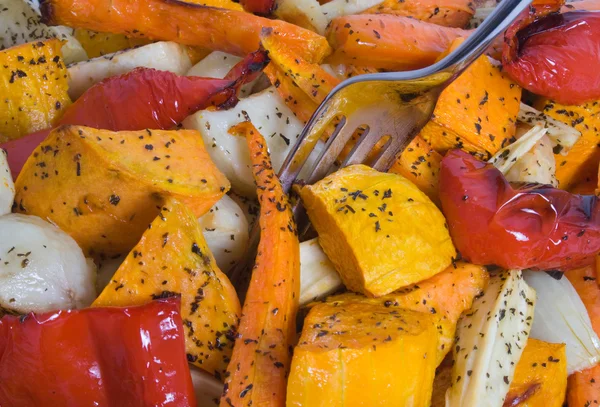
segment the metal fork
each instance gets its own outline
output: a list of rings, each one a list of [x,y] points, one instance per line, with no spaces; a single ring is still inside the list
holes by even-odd
[[[307,124],[283,164],[279,176],[285,192],[289,194],[319,140],[335,121],[339,121],[312,168],[304,170],[305,182],[311,184],[323,178],[335,168],[335,162],[357,129],[363,129],[362,133],[349,153],[342,161],[340,167],[363,163],[378,143],[385,142],[377,151],[375,158],[367,164],[380,171],[387,171],[399,155],[431,117],[437,100],[442,90],[458,76],[489,47],[495,38],[504,31],[529,4],[532,0],[503,0],[475,31],[453,52],[440,61],[426,68],[412,71],[369,74],[354,77],[341,82],[323,101]],[[242,298],[245,291],[243,286],[248,274],[246,265],[240,264],[231,271],[230,277]],[[302,205],[298,204],[293,207],[300,237],[305,233],[309,224]],[[248,254],[254,253],[259,237],[259,230],[255,227],[251,235]]]

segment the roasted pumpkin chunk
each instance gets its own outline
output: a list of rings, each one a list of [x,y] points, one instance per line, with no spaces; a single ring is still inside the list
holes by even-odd
[[[439,333],[439,340],[436,366],[440,364],[446,355],[451,349],[455,336],[457,322],[463,312],[470,309],[474,299],[483,292],[487,285],[489,277],[487,271],[484,267],[461,262],[457,262],[442,272],[422,282],[376,299],[368,299],[358,294],[347,293],[327,298],[327,302],[337,306],[359,301],[375,304],[382,304],[389,308],[402,308],[432,314],[436,320],[436,327]]]
[[[435,354],[438,338],[434,315],[414,311],[387,307],[382,303],[373,303],[367,300],[338,305],[327,303],[315,305],[306,317],[302,334],[293,356],[287,394],[287,406],[333,407],[338,406],[429,406],[436,364]]]
[[[341,276],[344,283],[350,290],[374,297],[384,295],[437,274],[449,266],[456,253],[445,224],[444,216],[430,199],[406,178],[396,174],[381,173],[363,165],[354,165],[339,170],[314,185],[302,188],[301,195],[311,221],[319,235],[319,242]]]
[[[28,43],[0,51],[0,93],[1,97],[0,114],[0,142],[4,142],[24,136],[30,133],[50,127],[61,117],[65,108],[70,105],[71,101],[67,93],[68,85],[68,76],[66,67],[63,61],[61,52],[62,42],[56,38],[51,40]]]
[[[546,100],[536,104],[537,108],[549,116],[571,126],[580,131],[582,135],[566,155],[562,155],[558,150],[555,156],[556,164],[556,177],[559,183],[559,188],[569,190],[582,180],[595,178],[597,173],[600,160],[600,102],[593,102],[578,106],[568,106]]]
[[[529,338],[518,363],[504,405],[508,406],[531,407],[562,407],[565,398],[567,383],[566,344],[553,344],[538,340]]]
[[[241,307],[236,292],[225,275],[220,271],[207,245],[195,216],[186,206],[175,199],[170,198],[160,207],[160,213],[143,235],[140,241],[129,254],[92,306],[124,306],[141,305],[154,299],[175,295],[181,295],[181,313],[184,325],[187,357],[189,362],[219,377],[224,374],[232,352]]]
[[[443,156],[433,149],[431,145],[420,136],[418,134],[402,153],[389,171],[403,176],[412,182],[435,203],[440,206],[438,187],[439,187],[439,173],[442,157]]]
[[[453,148],[459,148],[474,154],[481,159],[488,159],[499,150],[515,140],[516,122],[520,107],[521,88],[517,85],[489,61],[488,57],[484,55],[477,60],[442,92],[438,101],[431,120],[421,131],[421,135],[437,151],[442,153]],[[457,40],[450,46],[450,51],[458,47],[463,40]]]
[[[195,216],[201,216],[229,190],[229,182],[211,161],[200,136],[195,130],[173,131],[150,130],[115,132],[78,126],[61,126],[52,132],[28,159],[16,182],[16,211],[50,220],[75,239],[87,256],[110,256],[128,252],[137,242],[148,225],[157,216],[160,207],[168,196],[175,197],[190,207]]]

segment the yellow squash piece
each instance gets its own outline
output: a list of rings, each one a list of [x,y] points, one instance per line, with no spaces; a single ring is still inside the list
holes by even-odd
[[[51,127],[62,115],[64,110],[72,103],[67,93],[68,85],[68,74],[61,53],[62,42],[56,38],[45,41],[33,42],[13,47],[0,52],[0,142],[16,139],[36,131]]]
[[[287,407],[298,407],[407,406],[428,407],[431,399],[436,362],[435,354],[438,338],[433,315],[407,310],[387,307],[382,303],[362,302],[358,301],[340,305],[325,303],[314,306],[306,317],[302,334],[293,356],[287,394]]]
[[[529,338],[519,361],[505,401],[504,406],[533,407],[561,407],[565,399],[567,384],[566,344],[553,344],[538,340]]]
[[[366,302],[374,304],[383,304],[389,308],[401,308],[430,314],[434,316],[439,334],[439,340],[436,366],[441,363],[445,356],[451,349],[455,336],[457,322],[462,313],[470,309],[474,299],[486,288],[489,279],[487,271],[484,267],[461,262],[458,262],[440,273],[422,282],[376,299],[367,299],[361,295],[350,293],[329,297],[326,302],[337,306],[355,302]]]
[[[136,38],[130,38],[122,34],[103,33],[82,29],[74,29],[74,37],[79,41],[90,59],[116,52],[121,50],[151,43],[152,41],[146,39]]]
[[[181,295],[181,314],[184,326],[187,358],[189,362],[220,378],[224,375],[232,353],[238,321],[241,314],[241,307],[235,290],[227,278],[219,269],[206,243],[195,215],[184,205],[171,197],[161,206],[160,213],[143,235],[140,241],[129,254],[92,306],[127,306],[140,305],[155,299],[173,295]]]
[[[342,169],[313,185],[302,188],[301,195],[311,221],[319,235],[319,242],[335,266],[347,288],[374,297],[385,295],[402,287],[427,279],[448,267],[456,253],[445,224],[445,218],[432,201],[413,184],[405,178],[396,174],[381,173],[363,165],[354,165]]]
[[[566,155],[555,154],[556,168],[556,177],[559,182],[559,188],[569,190],[577,184],[587,179],[595,179],[600,161],[600,102],[593,102],[578,106],[568,106],[547,100],[538,102],[535,106],[544,113],[553,118],[569,125],[580,131],[582,135]]]
[[[441,206],[439,199],[439,172],[443,156],[433,149],[430,144],[419,135],[417,135],[402,153],[398,159],[390,169],[389,172],[399,174],[405,177],[412,182],[433,201],[436,205]]]
[[[454,148],[460,148],[471,153],[482,159],[488,159],[499,150],[514,141],[517,116],[520,108],[521,88],[517,85],[489,61],[488,57],[484,55],[477,60],[458,78],[443,91],[436,105],[432,119],[421,131],[421,136],[437,151],[441,153]],[[449,49],[454,50],[463,41],[457,39]]]
[[[75,239],[86,255],[97,257],[127,253],[138,241],[150,222],[158,215],[160,207],[168,196],[175,197],[187,205],[197,217],[205,213],[229,190],[229,182],[211,161],[200,136],[195,130],[173,131],[151,130],[115,132],[78,126],[62,126],[52,132],[29,158],[16,181],[16,193],[17,211],[50,220]]]

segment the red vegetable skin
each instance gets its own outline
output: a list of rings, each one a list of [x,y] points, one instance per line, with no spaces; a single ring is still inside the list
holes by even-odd
[[[229,108],[237,103],[237,95],[240,87],[256,78],[269,62],[266,51],[258,51],[248,55],[245,59],[231,69],[224,79],[178,76],[170,72],[144,68],[138,68],[126,74],[109,78],[88,89],[65,113],[57,125],[73,124],[116,131],[152,129],[168,129],[175,126],[190,114],[212,105],[222,108]],[[13,177],[17,176],[28,157],[51,131],[47,129],[0,145],[4,149],[8,151],[8,161]]]
[[[269,15],[274,11],[275,7],[275,0],[240,0],[245,10],[253,13],[265,16]]]
[[[0,405],[25,407],[104,406],[195,406],[195,395],[186,358],[179,298],[156,300],[143,306],[124,308],[97,308],[21,316],[5,316],[0,321]]]
[[[453,150],[442,159],[440,174],[440,198],[454,244],[467,261],[480,265],[496,265],[509,269],[567,270],[592,264],[596,253],[600,250],[600,207],[596,196],[574,195],[565,191],[542,185],[511,186],[502,173],[490,164],[479,161],[467,153],[459,150]]]
[[[535,5],[506,31],[502,57],[503,67],[518,84],[530,91],[568,105],[576,105],[600,99],[600,76],[597,68],[600,64],[600,12],[588,11],[574,11],[558,14],[561,4],[554,3],[542,5]]]

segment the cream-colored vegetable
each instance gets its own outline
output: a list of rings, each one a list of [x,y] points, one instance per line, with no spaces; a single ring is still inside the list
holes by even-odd
[[[68,68],[69,74],[69,96],[74,100],[81,96],[88,88],[106,78],[126,73],[138,67],[152,68],[163,71],[169,71],[179,75],[185,74],[191,66],[190,58],[185,47],[174,42],[157,42],[136,48],[125,50],[95,58],[72,65]]]
[[[0,148],[0,215],[7,214],[11,212],[11,208],[14,200],[15,190],[13,181],[11,173],[8,165],[6,151]]]
[[[542,126],[535,126],[513,143],[499,150],[488,162],[491,163],[503,173],[506,174],[519,159],[533,148],[547,133],[547,129],[542,128]]]
[[[302,122],[296,118],[292,112],[285,104],[275,89],[272,87],[241,100],[234,108],[227,110],[202,110],[186,118],[182,124],[185,128],[198,130],[202,135],[207,151],[216,165],[227,177],[231,183],[234,191],[242,195],[252,197],[256,196],[248,148],[244,139],[229,133],[231,127],[244,121],[248,117],[266,139],[275,171],[279,170],[284,160],[303,128]]]
[[[318,237],[314,239],[300,243],[301,284],[299,302],[301,307],[313,301],[321,299],[344,287],[339,275],[331,262],[322,249],[318,242]]]
[[[95,283],[95,267],[91,261],[85,258],[82,251],[71,237],[53,225],[37,217],[18,214],[0,216],[0,308],[20,313],[35,312],[42,312],[60,309],[84,308],[90,305],[96,296]]]
[[[556,169],[556,163],[552,148],[552,144],[548,136],[544,136],[538,141],[532,149],[519,158],[505,175],[508,181],[515,182],[534,183],[551,185],[557,188],[558,182],[555,175]]]
[[[547,129],[547,135],[552,142],[552,145],[558,153],[565,155],[581,136],[581,132],[577,130],[573,127],[559,121],[528,105],[521,103],[518,118],[520,122],[528,124],[532,126],[539,125]]]
[[[190,371],[196,397],[196,407],[218,407],[221,394],[223,390],[223,384],[213,376],[191,365],[190,366]]]
[[[102,260],[98,265],[98,269],[97,273],[96,284],[97,292],[100,293],[108,284],[111,280],[113,276],[125,259],[125,255],[118,255]]]
[[[328,21],[323,11],[323,9],[317,0],[277,0],[277,7],[275,10],[275,15],[279,18],[315,31],[320,34],[324,34],[328,23]]]
[[[333,0],[322,6],[322,10],[329,21],[341,16],[360,13],[383,2],[383,0]]]
[[[216,51],[211,53],[197,63],[187,71],[186,76],[195,76],[213,78],[223,79],[230,70],[233,67],[243,59],[240,57],[220,51]],[[240,96],[245,97],[251,95],[252,89],[258,78],[257,79],[241,87]]]
[[[208,246],[216,261],[218,266],[223,272],[227,272],[231,267],[243,257],[248,244],[248,222],[243,211],[237,203],[230,196],[225,195],[204,215],[198,219],[203,234]]]
[[[590,319],[585,307],[578,294],[567,278],[562,278],[558,280],[543,272],[525,271],[524,276],[527,283],[537,291],[537,303],[533,325],[531,331],[531,337],[552,343],[566,343],[567,369],[569,374],[592,367],[600,362],[600,340],[597,334],[593,330]]]
[[[528,286],[519,270],[511,270],[493,275],[490,279],[489,284],[483,295],[475,300],[471,309],[458,321],[456,346],[453,350],[454,363],[451,386],[446,394],[446,407],[502,407],[520,357],[528,339],[534,312],[535,298],[535,290]]]
[[[87,54],[81,45],[73,36],[73,29],[65,26],[58,26],[50,27],[42,23],[39,8],[39,0],[0,0],[0,49],[8,48],[13,46],[30,42],[52,38],[58,38],[65,41],[62,50],[64,60],[67,64],[87,59]]]

